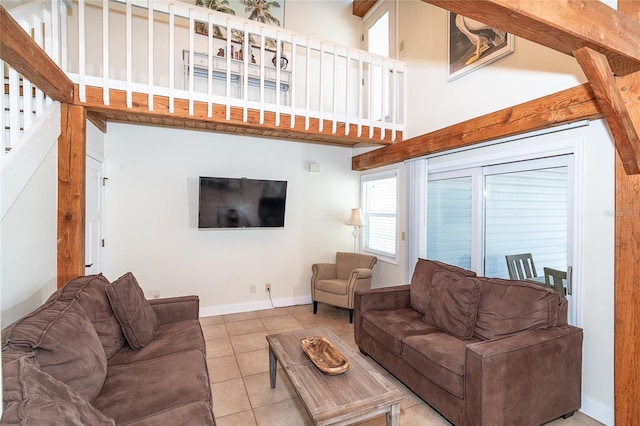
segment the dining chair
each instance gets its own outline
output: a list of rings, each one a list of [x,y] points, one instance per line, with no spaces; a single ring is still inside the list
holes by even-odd
[[[547,267],[543,267],[546,286],[556,291],[560,294],[562,298],[566,298],[566,289],[564,284],[567,279],[567,272]]]
[[[515,280],[525,280],[530,278],[537,277],[537,274],[531,252],[522,254],[510,255],[505,256],[510,279]]]

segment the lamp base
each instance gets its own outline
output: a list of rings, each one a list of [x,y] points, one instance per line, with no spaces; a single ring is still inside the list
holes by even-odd
[[[354,253],[357,252],[357,240],[359,236],[359,228],[358,226],[354,226],[353,229],[352,234],[354,238]]]

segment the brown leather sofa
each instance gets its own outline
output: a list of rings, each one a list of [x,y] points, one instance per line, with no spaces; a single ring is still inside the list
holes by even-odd
[[[357,292],[355,298],[355,340],[362,352],[369,355],[455,425],[481,425],[485,426],[514,425],[539,425],[560,417],[572,415],[581,405],[582,330],[567,324],[567,301],[554,291],[532,283],[474,276],[475,272],[438,262],[421,259],[416,264],[411,284]]]
[[[199,299],[193,296],[146,300],[133,275],[128,273],[111,284],[102,274],[76,278],[54,293],[42,306],[2,330],[3,415],[0,424],[79,425],[169,425],[174,424],[215,425],[203,333],[198,319]]]

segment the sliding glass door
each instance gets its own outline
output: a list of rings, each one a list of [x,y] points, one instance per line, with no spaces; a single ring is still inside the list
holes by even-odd
[[[572,184],[571,169],[572,155],[565,155],[556,157],[429,174],[427,186],[427,257],[474,270],[485,276],[509,278],[505,256],[513,254],[532,253],[538,277],[543,277],[544,266],[566,271],[571,257],[570,249],[572,208],[570,193]]]

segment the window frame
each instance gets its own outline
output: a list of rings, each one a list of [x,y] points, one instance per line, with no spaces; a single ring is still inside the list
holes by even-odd
[[[395,168],[389,170],[372,173],[361,174],[361,208],[363,219],[363,224],[361,232],[361,237],[359,243],[359,248],[361,252],[377,256],[378,260],[393,264],[398,265],[399,261],[399,225],[400,179],[399,169]],[[367,207],[367,198],[368,194],[366,189],[366,185],[371,182],[390,178],[395,178],[395,226],[393,239],[395,242],[395,249],[393,254],[371,249],[365,246],[365,236],[368,231],[369,215]]]

